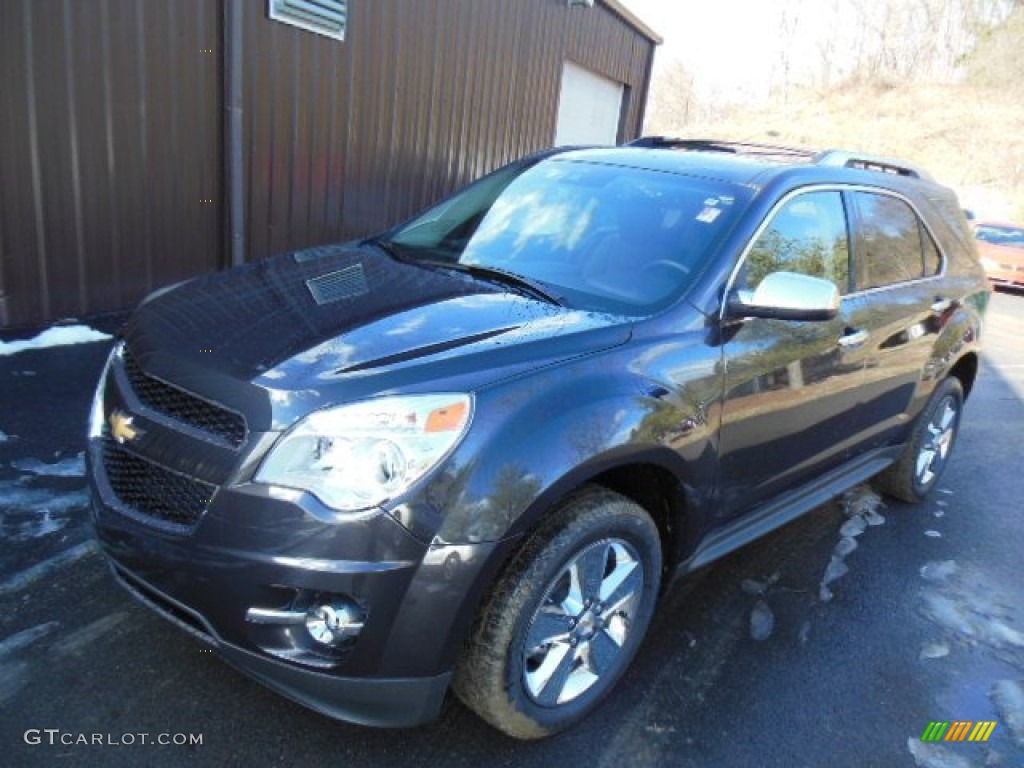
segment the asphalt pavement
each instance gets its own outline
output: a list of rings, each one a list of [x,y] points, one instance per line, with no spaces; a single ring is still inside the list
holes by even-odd
[[[197,642],[133,602],[112,580],[90,537],[81,454],[91,393],[110,343],[100,342],[0,355],[0,765],[261,765],[446,766],[685,766],[924,766],[928,768],[1024,766],[1024,584],[1020,574],[1024,487],[1024,295],[996,294],[989,310],[984,368],[967,405],[954,459],[934,496],[921,505],[877,504],[869,488],[825,506],[686,580],[667,596],[636,662],[602,709],[573,730],[544,742],[522,743],[502,737],[453,700],[436,724],[410,730],[373,730],[331,721],[275,695],[230,668]],[[931,721],[996,721],[988,742],[924,743],[920,738]],[[118,317],[83,321],[109,333]]]

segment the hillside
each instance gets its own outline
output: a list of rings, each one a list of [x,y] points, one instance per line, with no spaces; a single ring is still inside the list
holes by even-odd
[[[717,109],[717,116],[687,121],[663,117],[672,112],[652,104],[649,132],[692,137],[715,137],[818,148],[837,147],[905,158],[928,168],[938,180],[957,189],[964,205],[976,210],[979,216],[1024,221],[1024,57],[1019,56],[1024,43],[1024,9],[1017,11],[1003,26],[985,35],[964,66],[961,82],[953,84],[850,81],[827,91],[790,89],[785,99],[779,97],[760,105],[733,106]],[[665,98],[665,89],[658,90],[656,82],[652,99]]]

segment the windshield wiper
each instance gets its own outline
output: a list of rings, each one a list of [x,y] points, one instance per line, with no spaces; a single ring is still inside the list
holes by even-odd
[[[522,294],[532,297],[557,306],[563,306],[560,298],[536,282],[521,275],[498,268],[477,264],[465,264],[457,262],[451,262],[429,261],[428,263],[435,266],[465,273],[479,279],[515,289]]]

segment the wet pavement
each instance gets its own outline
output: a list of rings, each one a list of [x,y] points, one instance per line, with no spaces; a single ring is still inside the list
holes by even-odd
[[[114,584],[91,541],[86,516],[82,454],[91,391],[110,343],[99,342],[0,356],[0,763],[7,765],[176,765],[189,758],[195,765],[544,766],[585,763],[590,766],[924,766],[928,768],[1024,766],[1024,583],[1020,570],[1024,523],[1024,295],[996,294],[990,308],[983,373],[967,405],[954,458],[934,497],[917,506],[879,500],[864,487],[689,578],[666,597],[639,658],[603,708],[574,730],[542,743],[520,743],[501,737],[452,700],[438,723],[413,730],[384,732],[336,723],[282,699],[229,668],[193,640],[137,605]],[[985,743],[923,743],[920,735],[933,720],[998,722]],[[117,319],[103,318],[90,324],[109,333]]]

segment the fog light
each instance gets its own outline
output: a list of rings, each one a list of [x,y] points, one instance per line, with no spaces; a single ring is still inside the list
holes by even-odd
[[[350,602],[336,601],[332,603],[315,604],[306,614],[305,625],[311,637],[320,644],[335,647],[356,636],[363,627],[363,616],[357,607]]]

